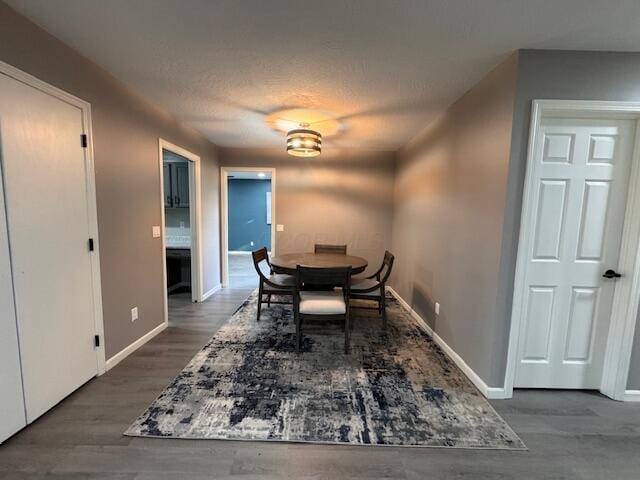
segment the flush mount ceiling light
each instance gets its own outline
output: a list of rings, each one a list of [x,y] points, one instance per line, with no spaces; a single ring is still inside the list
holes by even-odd
[[[287,133],[287,153],[290,155],[300,157],[314,157],[320,155],[322,146],[322,135],[317,131],[309,129],[307,124],[300,124],[301,128],[292,130]]]

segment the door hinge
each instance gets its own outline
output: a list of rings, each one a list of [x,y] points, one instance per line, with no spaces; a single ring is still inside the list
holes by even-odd
[[[99,335],[95,335],[94,338],[94,343],[95,347],[99,347],[100,345],[100,339]]]
[[[89,251],[94,251],[94,240],[93,238],[89,238],[88,241],[88,245]]]
[[[88,144],[87,134],[81,134],[81,145],[83,148],[87,148]]]

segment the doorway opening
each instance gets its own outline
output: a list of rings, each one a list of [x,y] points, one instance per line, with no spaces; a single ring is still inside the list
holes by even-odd
[[[159,149],[162,201],[162,223],[161,232],[163,243],[163,252],[165,296],[165,320],[168,321],[168,301],[189,302],[202,302],[202,258],[200,244],[201,229],[200,194],[200,158],[188,151],[161,139]]]
[[[227,287],[252,289],[258,287],[258,277],[254,268],[251,255],[252,251],[265,247],[271,256],[275,248],[275,197],[275,169],[267,168],[255,168],[223,167],[221,176],[222,186],[223,228],[223,284]]]

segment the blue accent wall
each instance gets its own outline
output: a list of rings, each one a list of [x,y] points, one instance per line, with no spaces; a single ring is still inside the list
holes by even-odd
[[[271,192],[271,180],[228,179],[228,207],[229,211],[228,226],[228,250],[233,251],[251,251],[266,246],[270,251],[271,247],[271,226],[265,222],[267,209],[266,192]],[[250,245],[253,240],[254,246]]]

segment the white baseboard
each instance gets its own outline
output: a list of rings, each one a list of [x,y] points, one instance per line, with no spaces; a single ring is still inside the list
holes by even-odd
[[[114,367],[132,353],[167,328],[168,324],[163,322],[163,323],[153,329],[126,347],[106,361],[106,371],[107,371]]]
[[[387,286],[386,288],[411,315],[417,323],[434,341],[461,370],[486,398],[491,399],[501,399],[508,398],[504,388],[500,387],[489,387],[475,371],[433,330],[415,310],[391,287]]]
[[[624,396],[623,401],[628,402],[640,402],[640,390],[626,390]]]
[[[218,284],[208,291],[203,294],[201,300],[201,302],[205,301],[207,299],[222,288],[222,284]]]

